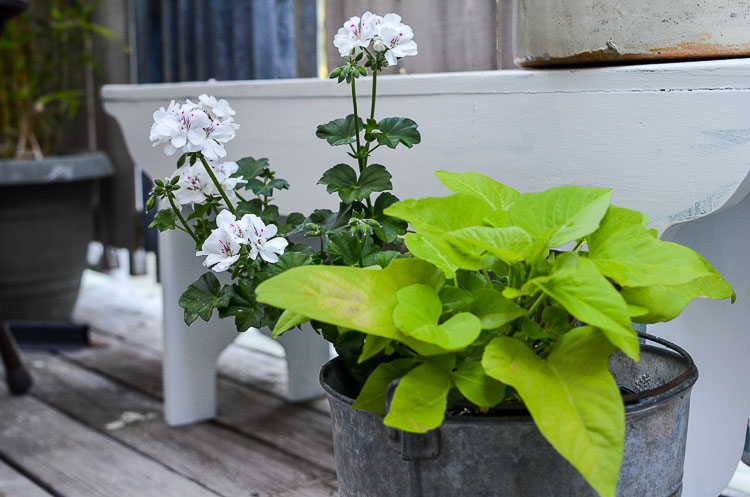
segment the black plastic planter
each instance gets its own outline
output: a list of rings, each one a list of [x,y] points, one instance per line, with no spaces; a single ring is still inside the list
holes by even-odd
[[[543,438],[525,409],[509,409],[507,415],[494,417],[449,417],[441,427],[425,435],[409,434],[384,426],[380,416],[350,409],[359,387],[352,382],[337,359],[333,359],[321,370],[321,382],[328,395],[332,413],[333,433],[340,497],[593,497],[597,495],[574,468]],[[643,334],[647,343],[642,346],[641,361],[636,364],[622,354],[613,355],[610,368],[619,384],[635,393],[624,396],[626,407],[626,436],[623,462],[618,481],[617,497],[677,497],[681,495],[690,390],[697,379],[698,371],[689,355],[674,344]]]

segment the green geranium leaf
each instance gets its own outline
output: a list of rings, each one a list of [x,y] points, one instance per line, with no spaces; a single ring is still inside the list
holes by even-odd
[[[580,321],[600,328],[610,341],[627,355],[637,361],[639,356],[639,346],[636,334],[631,327],[630,314],[625,300],[606,278],[600,274],[593,262],[584,257],[580,257],[574,251],[564,254],[558,258],[556,270],[548,276],[540,277],[530,280],[524,287],[536,286],[555,300]]]
[[[506,392],[506,385],[488,376],[485,372],[480,361],[464,360],[456,368],[451,374],[452,382],[465,398],[479,407],[492,407],[500,403],[504,400]]]
[[[330,237],[326,245],[326,250],[333,258],[336,263],[349,266],[359,266],[359,252],[357,244],[358,240],[355,236],[348,232],[340,232]],[[375,244],[371,237],[365,237],[362,242],[362,251],[363,267],[365,267],[377,264],[376,257],[381,251]]]
[[[487,288],[477,291],[474,296],[475,298],[472,308],[472,313],[480,319],[482,329],[493,329],[498,328],[526,314],[526,310],[516,305],[504,297],[499,291]]]
[[[260,284],[256,289],[256,299],[260,302],[299,313],[311,319],[387,338],[400,339],[405,338],[393,322],[392,313],[398,302],[396,295],[401,288],[415,284],[425,284],[437,290],[442,286],[444,280],[442,272],[429,263],[416,259],[395,259],[383,270],[371,270],[339,266],[305,266],[294,268]]]
[[[407,257],[406,256],[397,251],[380,251],[372,257],[368,256],[367,261],[372,260],[374,265],[384,268],[388,266],[394,259]]]
[[[358,122],[358,129],[361,131],[364,125],[359,117],[355,122],[355,116],[352,113],[343,119],[337,119],[323,125],[319,125],[316,132],[316,136],[321,139],[325,139],[332,146],[344,145],[352,143],[356,140],[356,125]]]
[[[680,285],[715,274],[700,256],[689,248],[675,243],[660,241],[652,237],[640,222],[635,212],[611,205],[598,230],[590,235],[588,242],[590,259],[594,261],[602,274],[609,277],[622,286],[633,287],[660,285]]]
[[[426,285],[417,284],[400,289],[397,294],[398,304],[393,311],[393,320],[396,326],[406,335],[426,343],[436,345],[445,350],[459,350],[471,344],[479,335],[481,331],[481,322],[475,315],[466,312],[457,314],[441,324],[437,324],[442,313],[442,304],[435,289]]]
[[[292,212],[287,216],[284,223],[291,227],[295,227],[299,225],[304,222],[305,218],[304,214],[297,212]]]
[[[411,148],[415,144],[420,143],[421,139],[417,123],[410,119],[406,118],[402,118],[393,117],[381,120],[378,124],[379,133],[374,135],[380,145],[384,145],[390,148],[395,149],[399,143]]]
[[[411,370],[402,377],[394,393],[388,413],[384,419],[384,424],[407,432],[422,433],[438,427],[443,422],[447,405],[447,395],[451,388],[451,380],[450,373],[455,362],[455,357],[440,357],[428,361]]]
[[[534,244],[531,235],[521,228],[515,227],[500,228],[492,227],[475,226],[460,229],[450,232],[446,235],[453,244],[470,244],[481,248],[508,264],[514,264],[524,260]]]
[[[237,331],[243,332],[252,327],[260,327],[264,314],[262,306],[257,303],[254,298],[253,284],[247,280],[239,280],[236,284],[225,286],[222,290],[221,296],[229,299],[228,304],[224,307],[219,309],[219,318],[234,317]]]
[[[708,275],[680,285],[657,285],[648,287],[622,288],[621,294],[629,304],[644,307],[647,313],[633,317],[633,321],[641,323],[652,323],[668,321],[678,316],[687,304],[696,298],[710,298],[716,300],[730,298],[733,304],[737,297],[728,282],[706,261],[701,257]]]
[[[581,327],[570,331],[560,339],[557,346],[546,360],[541,359],[521,341],[506,337],[496,338],[487,345],[482,362],[484,369],[488,375],[515,388],[524,402],[540,431],[555,449],[572,464],[602,497],[614,497],[623,451],[625,431],[624,407],[619,390],[609,371],[609,358],[613,351],[611,344],[593,327]]]
[[[221,285],[219,281],[213,273],[205,273],[197,280],[187,288],[187,289],[181,296],[178,303],[184,310],[184,319],[186,324],[190,325],[199,317],[205,321],[209,320],[214,309],[226,307],[229,303],[229,296],[221,292]]]
[[[385,214],[403,219],[411,224],[412,228],[420,233],[426,230],[449,232],[465,227],[482,225],[483,220],[487,214],[487,206],[484,201],[470,195],[462,194],[455,194],[447,197],[429,197],[418,199],[410,199],[396,203],[384,210]]]
[[[507,208],[520,194],[514,189],[504,185],[484,175],[475,172],[455,173],[441,170],[434,173],[445,186],[455,193],[460,193],[470,195],[485,201],[490,208],[499,210]]]
[[[272,338],[276,338],[285,332],[309,320],[306,317],[288,310],[285,310],[277,321],[272,333]]]
[[[268,278],[284,272],[292,268],[312,264],[312,255],[311,251],[305,251],[301,252],[293,251],[288,251],[278,257],[280,258],[276,263],[265,265],[264,272],[265,277]]]
[[[174,210],[170,208],[158,211],[153,220],[149,225],[149,228],[157,228],[161,232],[162,232],[176,228],[176,224],[178,220],[177,216]]]
[[[520,195],[507,210],[513,223],[522,228],[535,237],[549,231],[553,230],[548,242],[548,247],[557,247],[574,240],[584,237],[597,229],[608,208],[612,193],[610,189],[573,186],[562,186],[541,192]]]
[[[384,166],[377,164],[369,165],[358,179],[353,168],[346,164],[338,164],[324,173],[324,174],[317,183],[327,185],[328,194],[337,192],[344,203],[350,203],[367,198],[372,193],[378,191],[383,191],[392,189],[391,176],[387,171]]]
[[[384,192],[378,196],[374,204],[374,208],[375,214],[372,218],[380,223],[384,236],[383,242],[388,243],[392,243],[401,235],[405,234],[408,226],[408,223],[398,218],[384,214],[384,210],[391,205],[398,202],[398,198],[394,195],[388,192]]]
[[[249,184],[259,176],[261,176],[269,167],[269,161],[267,158],[255,159],[252,157],[247,157],[236,161],[238,168],[237,172],[232,176],[235,177],[245,179],[248,183],[245,188],[250,189]]]
[[[369,375],[359,395],[351,408],[357,410],[363,410],[382,415],[386,415],[386,395],[388,385],[393,381],[402,377],[415,367],[416,363],[411,359],[398,359],[393,361],[381,364]]]

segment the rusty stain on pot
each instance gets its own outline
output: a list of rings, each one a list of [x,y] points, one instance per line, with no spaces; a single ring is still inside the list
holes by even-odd
[[[750,56],[750,43],[731,45],[712,44],[697,42],[684,42],[675,45],[655,48],[647,47],[645,52],[623,53],[616,49],[613,40],[608,40],[606,49],[581,52],[564,57],[552,57],[548,55],[517,61],[521,66],[563,65],[590,63],[648,61],[670,59],[684,59],[746,57]]]

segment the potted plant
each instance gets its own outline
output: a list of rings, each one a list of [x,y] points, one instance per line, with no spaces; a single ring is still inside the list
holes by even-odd
[[[92,238],[96,180],[112,174],[112,166],[102,153],[91,153],[57,156],[63,130],[74,133],[69,127],[85,96],[83,69],[92,63],[89,52],[91,38],[95,33],[111,39],[111,34],[90,20],[95,8],[93,3],[76,0],[65,2],[48,2],[33,6],[31,10],[8,24],[0,42],[0,121],[3,131],[0,142],[0,230],[8,235],[1,238],[0,249],[8,258],[0,274],[0,315],[7,319],[68,320],[75,302],[82,272],[85,267],[88,244]]]
[[[187,322],[209,318],[215,309],[223,317],[234,317],[239,330],[266,325],[277,335],[307,321],[334,345],[340,356],[324,367],[320,377],[331,403],[341,496],[571,495],[679,496],[690,388],[698,375],[693,362],[679,347],[643,334],[644,346],[630,324],[672,320],[694,297],[733,298],[732,289],[705,260],[688,248],[658,240],[644,214],[610,205],[610,189],[569,186],[524,195],[481,174],[437,172],[453,196],[399,201],[391,193],[390,173],[369,160],[376,147],[412,146],[420,141],[416,123],[403,117],[374,120],[378,72],[417,51],[412,32],[395,13],[382,17],[368,13],[349,20],[333,39],[346,62],[330,76],[352,86],[353,114],[318,127],[317,136],[336,146],[346,146],[355,168],[342,163],[326,171],[319,182],[341,198],[339,213],[319,209],[307,217],[291,213],[284,221],[269,201],[273,188],[286,188],[262,160],[245,159],[226,167],[224,145],[234,134],[213,135],[218,126],[236,127],[228,103],[205,96],[156,111],[150,138],[171,154],[181,150],[177,172],[158,183],[149,205],[163,202],[155,224],[162,229],[181,229],[195,240],[197,252],[212,270],[187,289],[180,301]],[[372,74],[372,98],[367,120],[357,110],[356,80]],[[317,245],[291,243],[280,236],[309,235]],[[213,273],[227,271],[231,281],[223,284]],[[407,221],[415,231],[405,235]]]

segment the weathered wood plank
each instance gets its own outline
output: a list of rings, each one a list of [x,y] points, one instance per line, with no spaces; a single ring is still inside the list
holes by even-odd
[[[177,429],[168,427],[162,419],[161,406],[158,401],[77,366],[70,362],[44,353],[30,354],[37,380],[34,395],[85,424],[105,433],[205,487],[225,496],[270,496],[287,489],[306,487],[324,478],[329,479],[335,474],[333,468],[325,470],[287,454],[278,449],[229,429],[210,423],[202,423]]]
[[[0,392],[0,418],[4,422],[0,426],[0,456],[14,465],[34,474],[44,485],[55,490],[61,497],[124,497],[157,495],[161,497],[215,497],[219,495],[191,481],[128,447],[86,427],[30,396],[10,397],[3,388]]]
[[[419,56],[405,58],[397,67],[408,73],[484,70],[498,69],[497,15],[498,5],[496,0],[463,0],[459,2],[447,0],[433,1],[418,1],[386,0],[375,2],[371,0],[327,0],[325,25],[327,41],[326,48],[329,69],[337,67],[342,59],[332,42],[333,37],[346,20],[353,16],[360,16],[368,9],[381,16],[394,11],[402,16],[404,22],[413,28],[419,49]],[[397,70],[390,69],[391,74]]]
[[[220,377],[217,382],[218,413],[217,421],[221,424],[263,441],[321,467],[330,468],[335,466],[333,455],[329,416],[305,404],[289,404],[281,398]],[[161,398],[161,362],[158,354],[150,349],[95,333],[96,339],[104,346],[65,353],[65,357],[142,392]]]
[[[53,497],[49,493],[38,486],[30,480],[7,465],[0,460],[0,497]]]
[[[295,489],[284,492],[278,495],[278,497],[338,497],[338,488],[336,479],[333,479],[328,481],[318,482],[308,486]]]

